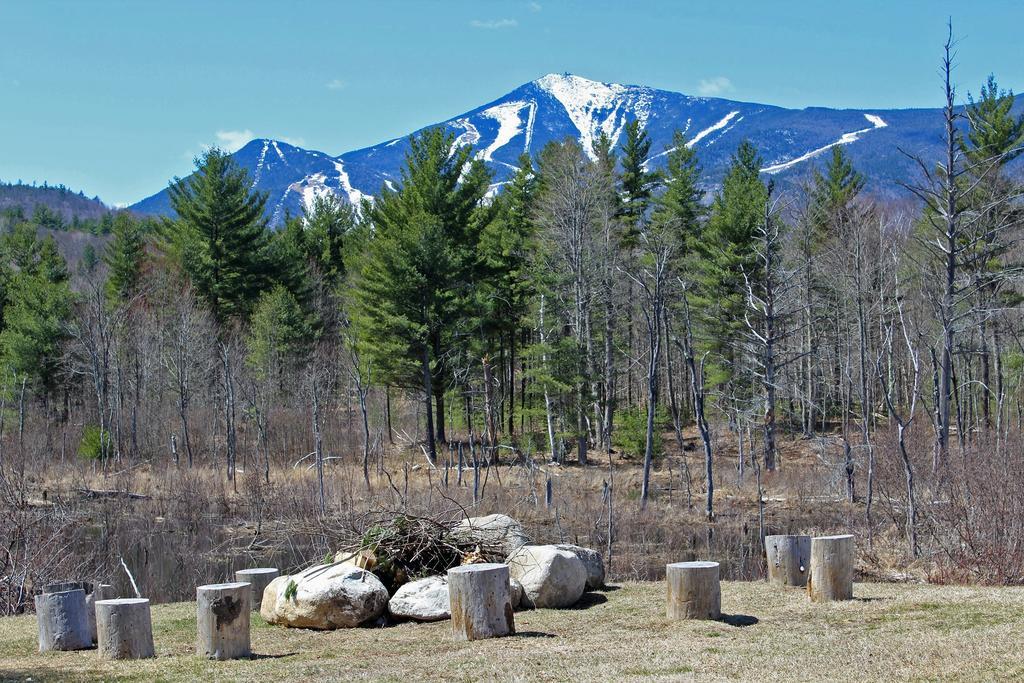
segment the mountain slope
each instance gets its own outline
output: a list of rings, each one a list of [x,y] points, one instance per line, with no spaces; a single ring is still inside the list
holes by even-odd
[[[642,86],[603,83],[568,74],[548,74],[478,108],[441,123],[464,144],[471,144],[494,173],[494,190],[509,178],[522,151],[536,155],[549,141],[576,137],[587,151],[602,132],[618,144],[627,122],[639,119],[653,142],[649,167],[662,166],[674,129],[684,130],[702,163],[709,190],[719,183],[740,140],[750,139],[765,160],[764,172],[787,180],[803,176],[833,145],[846,145],[858,168],[869,176],[869,189],[879,195],[900,194],[898,182],[912,178],[916,169],[900,148],[928,159],[938,158],[942,117],[936,109],[890,110],[838,110],[823,108],[792,109],[713,98],[696,97]],[[356,203],[379,192],[384,185],[398,183],[409,140],[401,138],[335,156],[268,139],[253,140],[235,154],[236,161],[251,172],[253,188],[268,193],[268,217],[278,225],[287,213],[298,214],[316,195],[330,191]],[[132,206],[142,213],[170,214],[166,189]]]

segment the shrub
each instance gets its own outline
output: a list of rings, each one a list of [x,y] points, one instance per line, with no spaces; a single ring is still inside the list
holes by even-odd
[[[91,460],[97,460],[102,458],[109,450],[111,440],[109,431],[101,433],[100,427],[93,425],[86,425],[83,431],[78,450],[79,457]]]

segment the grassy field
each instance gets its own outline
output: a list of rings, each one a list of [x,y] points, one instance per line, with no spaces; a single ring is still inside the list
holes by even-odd
[[[1024,678],[1024,589],[940,587],[924,585],[856,584],[853,602],[811,605],[801,591],[779,592],[762,583],[726,582],[722,587],[723,622],[670,622],[663,616],[663,583],[628,583],[604,593],[588,594],[578,609],[525,611],[516,615],[517,636],[465,644],[451,640],[448,622],[326,632],[273,628],[254,615],[252,634],[253,660],[211,663],[194,656],[195,605],[182,603],[153,607],[156,659],[126,662],[101,662],[94,651],[38,654],[33,616],[0,619],[0,680],[262,681],[371,680],[405,681],[448,680],[859,680],[1019,680]]]

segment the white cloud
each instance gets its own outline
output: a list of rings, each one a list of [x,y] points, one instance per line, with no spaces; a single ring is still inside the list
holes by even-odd
[[[276,139],[291,145],[298,147],[304,147],[306,143],[303,137],[295,137],[283,136]]]
[[[542,6],[539,2],[533,1],[528,3],[528,6],[531,12],[539,12],[542,10]]]
[[[502,19],[478,20],[472,20],[470,24],[473,28],[494,30],[495,29],[514,28],[518,26],[518,21],[510,18],[500,18]]]
[[[330,90],[339,90],[343,89],[347,86],[347,82],[341,79],[336,78],[326,83],[325,87]]]
[[[246,129],[241,131],[231,130],[220,130],[216,132],[217,146],[226,151],[232,153],[239,150],[248,142],[256,137],[252,130]]]
[[[722,76],[717,76],[710,78],[701,80],[698,85],[697,90],[700,95],[710,97],[714,97],[733,92],[735,89],[729,78]]]

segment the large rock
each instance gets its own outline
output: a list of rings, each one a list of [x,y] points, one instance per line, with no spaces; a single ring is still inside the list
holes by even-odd
[[[452,537],[460,543],[480,545],[485,559],[497,559],[502,562],[517,549],[529,543],[530,539],[523,527],[517,520],[502,514],[492,514],[487,516],[467,518],[459,523],[452,531]]]
[[[400,587],[388,603],[388,608],[392,616],[401,619],[410,619],[418,621],[436,621],[450,618],[449,589],[446,577],[434,576],[409,582]]]
[[[555,546],[561,550],[565,550],[574,554],[582,561],[585,567],[587,574],[586,588],[589,590],[596,590],[604,587],[605,571],[602,555],[597,551],[592,549],[570,544],[559,544]]]
[[[571,606],[579,600],[585,590],[587,581],[587,571],[582,561],[573,553],[553,545],[527,545],[518,549],[507,559],[510,569],[510,576],[521,583],[524,589],[523,602],[527,607],[542,608],[558,608]]]
[[[295,575],[277,577],[264,590],[260,613],[267,622],[298,628],[330,629],[354,627],[380,617],[387,607],[389,595],[383,584],[370,572],[349,566],[337,565],[317,565]],[[285,596],[292,581],[296,584],[294,595]]]
[[[523,600],[524,590],[522,584],[517,579],[510,577],[510,602],[513,609],[519,609]]]
[[[450,598],[447,577],[435,576],[410,582],[399,588],[388,604],[388,609],[392,616],[399,619],[408,619],[416,621],[436,621],[450,618]],[[524,592],[522,583],[510,577],[510,603],[514,610],[520,607]]]

